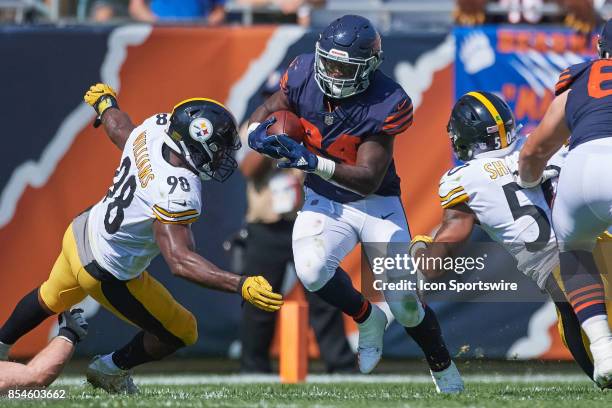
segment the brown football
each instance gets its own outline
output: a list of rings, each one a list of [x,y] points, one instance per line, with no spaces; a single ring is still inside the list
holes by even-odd
[[[268,118],[275,117],[277,121],[268,128],[267,133],[268,135],[279,134],[286,134],[294,140],[300,143],[303,142],[305,134],[305,130],[300,120],[292,111],[282,110],[271,114]]]

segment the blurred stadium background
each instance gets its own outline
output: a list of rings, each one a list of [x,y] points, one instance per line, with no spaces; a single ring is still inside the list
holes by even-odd
[[[600,0],[499,0],[236,0],[218,1],[197,15],[157,16],[145,0],[0,0],[0,110],[4,155],[0,167],[0,321],[4,321],[20,297],[47,277],[58,250],[65,227],[75,215],[99,199],[107,188],[120,154],[99,130],[92,129],[93,111],[81,102],[84,91],[94,82],[107,82],[119,90],[119,104],[137,123],[154,112],[166,112],[178,101],[197,95],[224,101],[241,123],[261,100],[260,92],[269,74],[288,63],[298,54],[313,51],[318,30],[342,14],[355,13],[368,17],[382,30],[385,59],[382,69],[399,81],[416,103],[415,125],[397,139],[395,154],[402,182],[403,197],[413,234],[431,232],[439,222],[441,214],[436,193],[440,175],[454,163],[445,127],[453,100],[469,90],[480,89],[502,93],[527,129],[538,123],[551,99],[557,76],[565,67],[594,56],[597,25],[612,15],[612,2]],[[541,302],[487,303],[434,303],[452,353],[465,358],[496,359],[570,360],[557,334],[555,309],[541,294]],[[239,324],[241,307],[239,297],[202,289],[173,278],[160,259],[149,269],[198,319],[201,340],[194,346],[180,351],[178,358],[212,358],[220,364],[197,363],[189,369],[228,371],[238,366],[225,363],[240,357]],[[231,268],[230,256],[223,244],[242,228],[246,205],[245,182],[238,173],[224,184],[205,183],[203,219],[194,226],[201,254],[224,268]],[[87,299],[84,305],[92,331],[77,351],[81,358],[108,351],[130,339],[135,331]],[[403,368],[387,362],[403,358],[421,358],[419,350],[394,323],[385,335],[386,367]],[[51,320],[19,342],[14,351],[16,357],[30,357],[46,343],[53,330]],[[354,253],[344,262],[359,285],[359,253]],[[291,298],[304,298],[290,274],[284,285]],[[516,274],[511,261],[505,260],[490,274]],[[315,360],[319,354],[313,334],[309,334],[309,355]],[[356,345],[355,328],[347,319],[346,329],[351,345]],[[271,348],[277,354],[277,340]]]

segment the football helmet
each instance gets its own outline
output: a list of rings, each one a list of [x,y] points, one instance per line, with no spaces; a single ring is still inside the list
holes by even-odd
[[[598,41],[598,51],[600,58],[612,58],[612,19],[609,19],[604,26],[600,34]]]
[[[199,174],[202,180],[214,180],[222,182],[229,178],[238,165],[233,155],[241,146],[235,119],[226,107],[220,103],[211,99],[203,98],[193,98],[181,102],[175,106],[172,112],[167,133],[169,140],[168,146],[183,157]]]
[[[463,161],[481,157],[502,157],[512,152],[521,126],[516,126],[516,120],[511,109],[503,99],[489,92],[475,91],[463,95],[454,106],[447,126],[447,130],[457,157]]]
[[[314,69],[315,73],[315,79],[322,92],[329,97],[338,99],[350,97],[366,90],[370,83],[371,76],[378,68],[382,62],[383,58],[380,35],[369,20],[363,17],[354,15],[345,15],[331,23],[320,35],[316,44]]]

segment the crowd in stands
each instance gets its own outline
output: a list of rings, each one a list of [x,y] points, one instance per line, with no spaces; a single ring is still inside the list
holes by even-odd
[[[58,0],[60,18],[84,20],[99,23],[115,22],[129,20],[148,22],[203,23],[213,26],[236,23],[297,23],[304,26],[326,25],[334,17],[352,12],[366,16],[379,26],[382,21],[386,26],[380,27],[383,31],[429,23],[433,25],[440,23],[444,26],[454,24],[471,26],[489,23],[534,24],[543,23],[562,23],[578,32],[588,34],[604,20],[612,16],[605,14],[605,10],[612,11],[612,0],[395,0]],[[0,20],[11,21],[16,14],[4,9],[0,0]],[[31,11],[23,21],[45,21],[46,17]],[[50,0],[34,0],[42,3],[51,4]],[[32,0],[23,2],[31,5]],[[556,12],[551,13],[551,5]],[[246,12],[250,17],[245,19]]]

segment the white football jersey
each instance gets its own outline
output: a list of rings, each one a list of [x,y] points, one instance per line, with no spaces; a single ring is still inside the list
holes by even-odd
[[[441,178],[439,192],[442,208],[450,208],[460,203],[466,203],[475,214],[482,229],[495,241],[503,245],[517,261],[519,270],[534,280],[542,289],[548,276],[558,263],[558,252],[555,235],[551,225],[551,211],[541,186],[529,189],[523,189],[518,186],[511,172],[518,168],[518,160],[519,150],[503,158],[482,158],[474,159],[461,166],[453,168]],[[554,156],[548,164],[561,167],[566,151],[562,151]]]
[[[201,207],[201,180],[197,175],[187,169],[171,165],[162,156],[163,141],[170,114],[162,113],[150,117],[132,131],[123,150],[120,165],[115,174],[114,180],[105,197],[90,210],[88,221],[88,235],[93,255],[98,264],[120,280],[129,280],[140,275],[160,252],[153,233],[153,221],[158,220],[164,223],[185,224],[194,222],[199,218]]]

